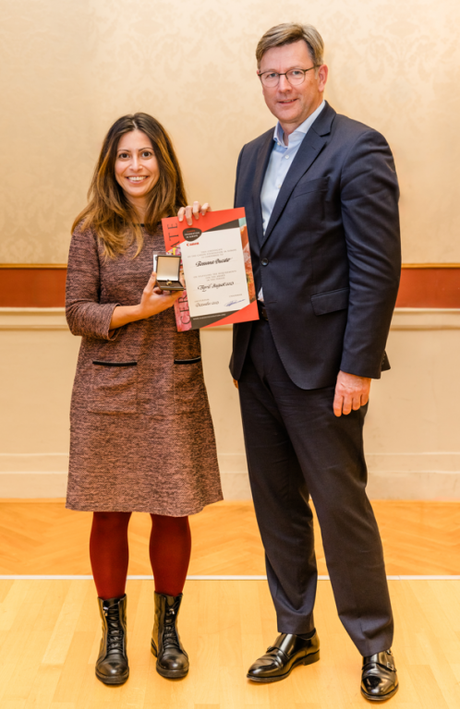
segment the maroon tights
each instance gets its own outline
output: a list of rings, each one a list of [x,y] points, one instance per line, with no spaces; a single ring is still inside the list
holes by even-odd
[[[99,597],[105,599],[122,597],[125,592],[129,556],[128,543],[128,525],[132,513],[114,512],[94,512],[90,540],[90,555],[93,575]],[[152,526],[149,551],[151,565],[155,582],[155,590],[160,593],[176,596],[182,592],[189,564],[191,549],[191,538],[188,517],[171,517],[151,514]]]

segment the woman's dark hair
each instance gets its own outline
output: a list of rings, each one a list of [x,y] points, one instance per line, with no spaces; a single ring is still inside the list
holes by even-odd
[[[136,257],[143,246],[143,235],[137,214],[115,178],[115,164],[119,139],[126,133],[137,130],[143,132],[151,141],[159,169],[159,179],[148,195],[148,203],[144,221],[146,229],[150,231],[154,230],[161,219],[176,213],[179,208],[187,205],[183,180],[177,157],[168,134],[156,119],[145,113],[137,113],[121,117],[110,128],[104,140],[88,193],[88,204],[75,220],[72,227],[72,231],[79,225],[81,229],[93,227],[102,242],[106,256],[113,257],[124,252],[136,239],[137,243]]]

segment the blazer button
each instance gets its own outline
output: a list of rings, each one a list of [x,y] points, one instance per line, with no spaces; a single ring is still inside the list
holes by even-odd
[[[268,265],[269,261],[267,258],[263,258],[262,260],[261,258],[261,264],[264,266]]]

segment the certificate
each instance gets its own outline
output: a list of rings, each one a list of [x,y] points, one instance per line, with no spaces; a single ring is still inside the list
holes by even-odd
[[[177,326],[180,331],[258,319],[258,313],[244,208],[206,213],[190,226],[185,222],[179,222],[177,218],[162,219],[166,252],[182,256],[181,269],[185,283],[186,290],[175,304]]]

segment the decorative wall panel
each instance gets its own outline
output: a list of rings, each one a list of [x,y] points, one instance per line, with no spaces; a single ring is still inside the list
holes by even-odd
[[[66,265],[57,265],[52,268],[46,265],[26,267],[22,265],[12,266],[2,265],[0,269],[0,307],[57,307],[65,305]],[[460,266],[442,267],[430,265],[422,268],[414,267],[403,268],[398,296],[396,304],[396,308],[451,308],[460,310]]]
[[[460,20],[460,4],[454,0],[372,0],[292,1],[264,0],[135,0],[2,0],[0,32],[1,91],[2,98],[0,156],[3,173],[0,213],[0,263],[64,263],[67,258],[70,224],[85,202],[85,195],[101,140],[110,123],[122,114],[143,109],[159,118],[171,132],[183,166],[190,197],[210,200],[215,209],[231,206],[235,167],[240,146],[274,124],[263,102],[255,72],[254,49],[260,34],[274,24],[291,19],[314,23],[325,37],[330,76],[327,97],[334,108],[381,130],[394,148],[400,180],[404,254],[405,262],[460,262],[460,201],[457,196],[460,179],[460,140],[458,131],[460,100],[460,44],[457,37]]]

